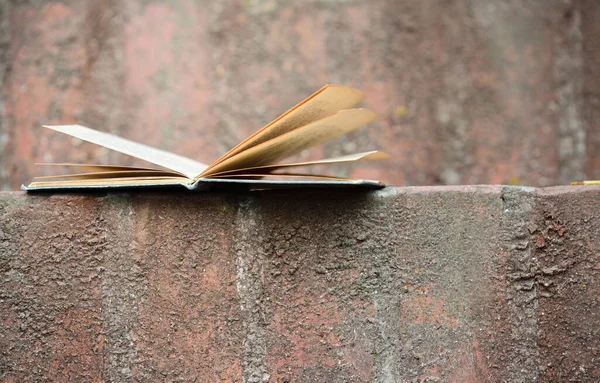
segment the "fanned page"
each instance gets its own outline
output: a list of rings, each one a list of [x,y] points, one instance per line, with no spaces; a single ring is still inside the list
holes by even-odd
[[[377,119],[377,115],[367,108],[341,110],[334,114],[271,139],[239,153],[208,169],[196,178],[200,178],[227,171],[273,164],[279,160],[296,154],[310,147],[323,143],[361,127]]]
[[[46,163],[41,165],[62,166],[84,170],[84,173],[75,173],[59,175],[35,177],[30,186],[64,186],[73,185],[73,181],[81,181],[85,184],[94,180],[109,179],[114,183],[120,183],[125,179],[139,179],[143,177],[164,178],[177,177],[177,173],[155,169],[108,165],[99,165],[64,163]],[[216,174],[210,177],[219,178],[228,178],[237,179],[244,178],[253,179],[278,177],[287,179],[291,178],[342,179],[346,180],[349,178],[323,175],[307,174],[298,174],[272,173],[272,171],[299,167],[349,162],[361,160],[375,160],[389,158],[388,154],[378,151],[369,151],[349,155],[313,161],[274,165],[242,169]],[[182,177],[181,182],[188,183],[187,178]]]
[[[152,170],[154,171],[146,170],[140,171],[100,171],[81,173],[47,176],[34,177],[34,182],[41,181],[65,180],[88,179],[120,178],[129,177],[183,177],[168,171]]]
[[[331,158],[330,158],[313,161],[300,162],[296,163],[280,164],[256,167],[240,169],[214,174],[210,177],[226,177],[231,175],[254,174],[267,174],[277,170],[298,167],[312,166],[319,165],[352,162],[363,160],[376,160],[389,158],[389,155],[380,151],[376,150]]]
[[[153,164],[158,165],[181,174],[191,179],[206,169],[207,165],[182,156],[158,149],[110,134],[98,131],[79,125],[70,125],[50,126],[46,125],[45,127],[95,144],[116,151],[147,161]]]
[[[111,165],[89,164],[65,163],[36,163],[35,166],[60,167],[64,167],[72,169],[77,169],[89,172],[110,171],[135,171],[139,170],[141,171],[146,170],[150,171],[157,170],[161,170],[161,169],[145,167],[124,166],[118,165]],[[179,173],[173,172],[175,176]]]
[[[343,109],[351,108],[360,102],[365,96],[363,92],[359,90],[339,85],[328,84],[307,98],[243,141],[209,166],[207,170],[211,170],[219,164],[229,158],[241,152],[302,126],[323,118]]]
[[[103,187],[126,186],[142,186],[146,185],[151,186],[181,185],[190,184],[191,182],[189,178],[180,176],[178,177],[154,177],[156,176],[142,177],[129,177],[107,178],[78,179],[72,180],[48,181],[35,181],[29,184],[28,188],[63,187]]]
[[[216,176],[213,178],[220,179],[267,179],[271,180],[278,179],[284,179],[288,180],[299,179],[303,180],[310,179],[335,180],[342,180],[347,181],[351,179],[345,177],[341,177],[325,175],[321,175],[300,173],[281,173],[279,174],[246,174],[222,176]]]

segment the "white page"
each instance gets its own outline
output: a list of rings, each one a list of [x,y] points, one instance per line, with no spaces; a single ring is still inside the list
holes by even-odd
[[[45,125],[44,127],[93,143],[100,146],[132,156],[166,168],[182,174],[189,178],[193,178],[204,171],[209,166],[207,165],[179,155],[145,145],[120,137],[107,133],[98,131],[79,125],[65,125],[53,126]]]

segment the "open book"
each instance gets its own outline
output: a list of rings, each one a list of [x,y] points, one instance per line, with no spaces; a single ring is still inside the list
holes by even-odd
[[[361,127],[377,119],[376,114],[365,108],[352,108],[364,98],[364,94],[358,90],[338,85],[327,85],[316,92],[243,141],[211,164],[207,165],[185,157],[138,143],[113,135],[77,125],[45,126],[45,127],[97,145],[141,159],[155,166],[137,167],[110,165],[63,163],[38,164],[48,166],[61,166],[71,170],[69,174],[54,176],[37,177],[23,190],[132,187],[155,187],[181,185],[193,190],[205,190],[217,188],[270,188],[308,186],[357,186],[375,188],[385,186],[378,181],[356,180],[324,175],[306,174],[295,170],[309,166],[388,158],[386,154],[376,150],[338,157],[306,162],[284,163],[279,161],[297,154],[310,147],[321,144]]]

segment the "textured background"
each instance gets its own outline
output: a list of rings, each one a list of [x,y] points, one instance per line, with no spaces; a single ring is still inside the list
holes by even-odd
[[[327,82],[342,83],[362,89],[369,95],[365,104],[381,115],[381,121],[304,156],[345,154],[358,149],[382,148],[394,156],[388,163],[334,167],[330,173],[380,179],[399,185],[503,183],[543,186],[600,176],[600,1],[545,0],[503,1],[492,0],[412,1],[383,0],[315,1],[236,0],[202,1],[95,0],[77,1],[4,1],[0,3],[0,189],[14,189],[37,173],[31,164],[36,161],[118,161],[117,155],[39,129],[40,123],[80,123],[209,162],[255,130]]]
[[[96,194],[52,194],[0,193],[0,382],[151,382],[390,383],[400,382],[497,383],[598,382],[600,374],[600,186],[537,189],[505,186],[445,186],[441,187],[389,188],[373,193],[303,190],[232,193],[149,192]]]

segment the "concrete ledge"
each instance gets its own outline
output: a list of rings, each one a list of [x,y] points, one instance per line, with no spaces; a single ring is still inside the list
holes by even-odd
[[[288,191],[235,194],[137,192],[128,194],[26,194],[19,192],[0,194],[0,382],[62,381],[335,382],[530,382],[597,381],[600,377],[600,188],[588,186],[539,189],[495,186],[391,188],[376,192]]]

